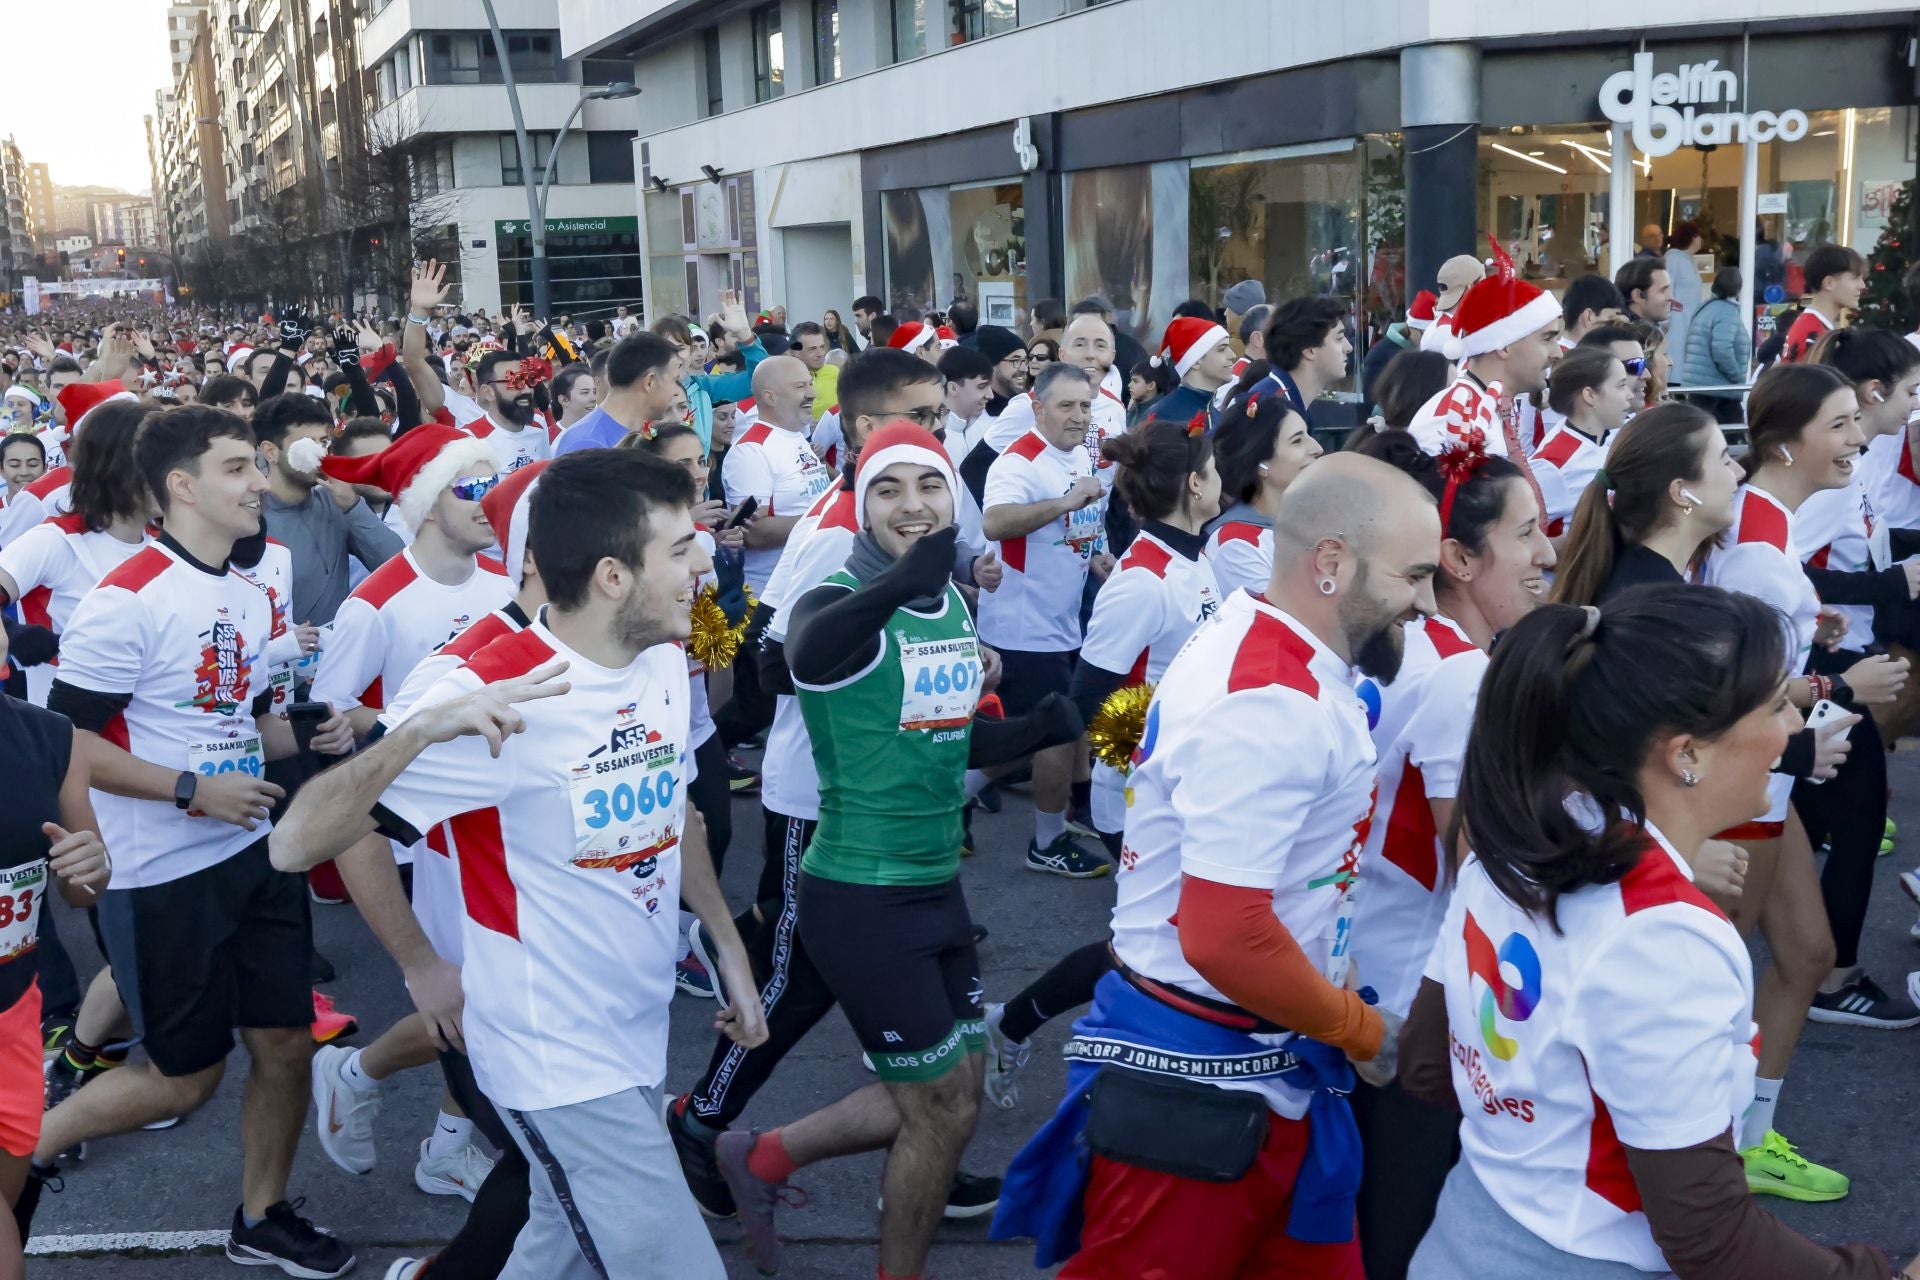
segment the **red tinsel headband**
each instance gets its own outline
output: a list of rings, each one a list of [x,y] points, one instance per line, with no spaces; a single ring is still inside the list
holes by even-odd
[[[1459,442],[1444,449],[1437,458],[1437,465],[1447,480],[1439,508],[1443,538],[1449,536],[1451,514],[1459,488],[1485,467],[1490,457],[1485,448],[1485,433],[1480,428],[1470,428],[1459,434]]]

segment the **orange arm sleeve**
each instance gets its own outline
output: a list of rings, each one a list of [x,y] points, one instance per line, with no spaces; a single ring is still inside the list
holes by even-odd
[[[1341,1049],[1357,1060],[1371,1060],[1379,1050],[1384,1032],[1383,1018],[1354,992],[1333,986],[1313,965],[1274,914],[1269,891],[1232,886],[1184,875],[1176,918],[1183,955],[1208,982],[1242,1008],[1303,1035]]]

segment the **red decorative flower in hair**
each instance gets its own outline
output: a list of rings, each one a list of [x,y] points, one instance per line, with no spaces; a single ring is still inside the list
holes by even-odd
[[[1187,433],[1190,438],[1202,436],[1206,433],[1208,426],[1207,411],[1203,408],[1191,418],[1187,426]]]
[[[1447,447],[1437,456],[1437,465],[1446,482],[1439,509],[1443,537],[1448,536],[1451,513],[1459,488],[1486,466],[1491,456],[1487,451],[1485,433],[1475,426],[1456,433],[1458,442]]]
[[[530,389],[549,380],[553,374],[552,362],[540,357],[526,357],[520,362],[520,367],[505,380],[510,387],[517,390]]]

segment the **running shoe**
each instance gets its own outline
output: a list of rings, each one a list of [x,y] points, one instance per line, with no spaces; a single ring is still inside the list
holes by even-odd
[[[1897,828],[1895,823],[1890,817],[1885,820],[1882,839],[1879,848],[1879,856],[1884,857],[1889,855],[1894,851],[1897,833]]]
[[[350,1174],[363,1175],[375,1168],[374,1125],[382,1106],[379,1088],[357,1090],[347,1080],[343,1070],[354,1051],[333,1045],[322,1045],[314,1051],[311,1068],[311,1094],[315,1108],[316,1131],[322,1149],[334,1163]]]
[[[991,1214],[999,1202],[1002,1180],[996,1177],[982,1177],[960,1170],[955,1173],[943,1210],[943,1218],[950,1221],[964,1221]],[[876,1208],[884,1211],[884,1196],[877,1199]]]
[[[350,1245],[317,1228],[298,1212],[305,1202],[304,1196],[291,1202],[282,1201],[268,1208],[265,1216],[256,1226],[246,1226],[242,1208],[237,1207],[225,1251],[228,1260],[240,1265],[276,1266],[290,1275],[317,1280],[329,1280],[349,1272],[357,1261]]]
[[[70,1021],[63,1019],[42,1023],[43,1048],[43,1058],[50,1058],[64,1048],[72,1037],[72,1029]]]
[[[1031,840],[1025,859],[1025,867],[1031,871],[1049,873],[1076,879],[1094,878],[1106,875],[1112,870],[1111,863],[1084,847],[1070,834],[1062,834],[1043,850]]]
[[[679,990],[702,999],[716,999],[717,995],[714,981],[708,969],[696,955],[690,953],[677,962],[675,968],[675,982]]]
[[[492,1169],[494,1161],[470,1141],[449,1155],[437,1158],[430,1155],[428,1149],[431,1142],[429,1138],[421,1140],[419,1157],[414,1173],[415,1185],[429,1195],[459,1195],[470,1203]]]
[[[711,944],[710,936],[701,922],[696,918],[690,923],[688,932],[689,958],[698,964],[706,977],[708,989],[706,995],[724,1005],[730,1003]]]
[[[39,1166],[30,1160],[22,1189],[14,1203],[13,1212],[19,1234],[22,1239],[30,1238],[32,1221],[43,1191],[59,1194],[64,1190],[64,1180],[53,1166]]]
[[[1097,839],[1099,834],[1091,815],[1089,806],[1070,806],[1066,816],[1066,827],[1070,833],[1089,839]]]
[[[988,1041],[984,1088],[987,1098],[1000,1109],[1013,1109],[1018,1101],[1017,1074],[1027,1066],[1031,1051],[1031,1042],[1014,1041],[1004,1036],[1001,1029],[1005,1010],[1003,1002],[987,1005],[985,1016]]]
[[[324,1045],[357,1032],[357,1022],[352,1015],[338,1011],[332,999],[318,990],[312,992],[314,1015],[311,1030],[312,1039],[318,1044]]]
[[[984,812],[998,815],[1002,810],[1004,801],[997,782],[990,782],[980,791],[974,803]]]
[[[1804,1202],[1826,1202],[1846,1197],[1850,1188],[1850,1179],[1836,1171],[1812,1163],[1798,1153],[1795,1147],[1776,1131],[1769,1129],[1760,1145],[1746,1149],[1740,1153],[1745,1164],[1750,1191],[1754,1194],[1773,1195]]]
[[[784,1182],[771,1184],[755,1176],[749,1166],[748,1158],[759,1136],[758,1131],[733,1131],[720,1135],[715,1144],[718,1167],[733,1195],[748,1258],[761,1274],[772,1275],[778,1271],[783,1247],[774,1223],[775,1209],[782,1203],[801,1208],[806,1202],[804,1193]]]
[[[734,756],[728,755],[727,760],[728,783],[730,792],[738,794],[752,791],[760,787],[760,774]]]
[[[44,1070],[45,1096],[44,1109],[50,1111],[104,1071],[97,1063],[79,1067],[66,1052],[62,1052],[46,1062]]]
[[[718,1219],[731,1218],[735,1212],[735,1201],[717,1163],[714,1138],[706,1135],[687,1112],[689,1101],[685,1095],[669,1103],[666,1113],[666,1126],[675,1148],[685,1178],[698,1206],[707,1217]]]
[[[383,1280],[415,1280],[423,1275],[432,1258],[410,1258],[404,1257],[395,1260],[384,1274]]]
[[[1890,995],[1862,971],[1833,993],[1816,993],[1808,1014],[1811,1020],[1826,1023],[1861,1026],[1889,1030],[1910,1028],[1920,1024],[1920,1008],[1904,997]]]

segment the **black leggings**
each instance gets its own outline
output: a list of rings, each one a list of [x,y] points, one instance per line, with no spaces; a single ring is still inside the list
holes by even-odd
[[[1821,874],[1821,889],[1834,942],[1836,968],[1847,969],[1857,964],[1859,942],[1867,915],[1887,809],[1887,762],[1882,740],[1870,708],[1856,707],[1863,719],[1848,732],[1851,750],[1836,777],[1818,786],[1804,779],[1796,784],[1791,797],[1813,846],[1830,845]]]
[[[1025,1042],[1042,1025],[1051,1019],[1091,1001],[1095,986],[1112,966],[1109,941],[1102,940],[1081,947],[1065,956],[1027,987],[1006,1002],[1001,1023],[1001,1034],[1011,1040]]]
[[[1380,1089],[1358,1082],[1350,1099],[1360,1131],[1365,1158],[1356,1219],[1366,1280],[1404,1280],[1415,1252],[1433,1221],[1442,1188],[1459,1155],[1460,1112],[1417,1100],[1401,1090],[1397,1082]]]
[[[429,1271],[450,1280],[491,1280],[500,1273],[512,1252],[517,1237],[528,1218],[529,1166],[523,1153],[504,1126],[496,1110],[479,1089],[467,1056],[450,1050],[439,1054],[449,1092],[474,1124],[501,1153],[475,1196],[465,1221],[454,1237],[434,1258]]]
[[[693,751],[698,774],[688,790],[689,799],[705,822],[710,856],[716,876],[721,872],[732,835],[731,792],[726,748],[721,735],[717,731]]]

